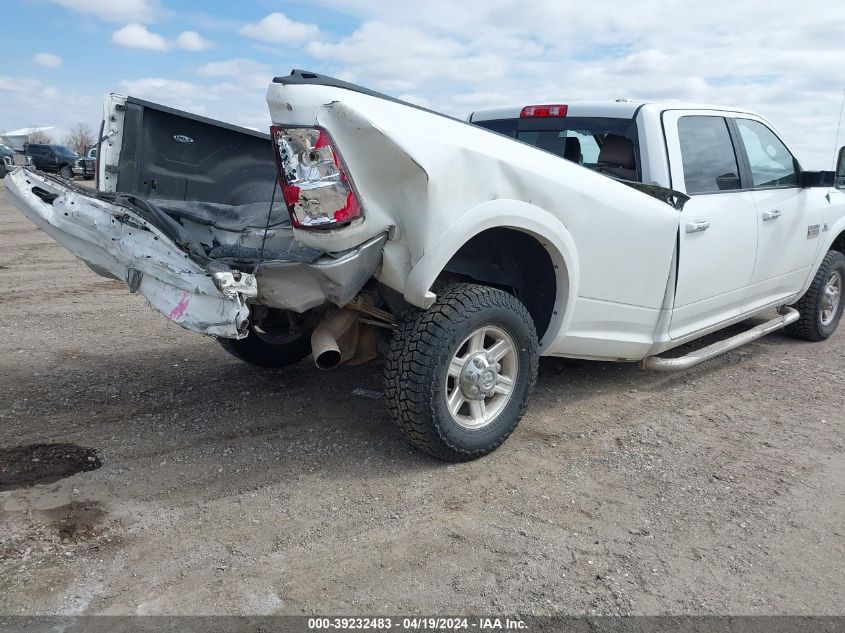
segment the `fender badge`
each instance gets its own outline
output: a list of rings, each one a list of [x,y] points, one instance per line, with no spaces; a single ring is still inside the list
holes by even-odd
[[[191,144],[194,142],[192,138],[185,135],[177,134],[173,136],[174,142],[185,144]]]
[[[808,225],[808,229],[807,236],[808,238],[817,237],[820,232],[820,225],[818,224]]]

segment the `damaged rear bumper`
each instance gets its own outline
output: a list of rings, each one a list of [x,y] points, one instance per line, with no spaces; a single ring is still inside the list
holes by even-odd
[[[155,227],[127,208],[73,190],[41,175],[18,168],[4,179],[8,199],[30,220],[101,275],[126,282],[130,291],[142,294],[152,306],[173,321],[194,332],[226,338],[241,338],[246,335],[249,313],[243,297],[235,292],[226,297],[214,284],[211,277],[201,265],[193,261]]]
[[[353,249],[339,253],[326,253],[309,262],[272,259],[263,261],[255,275],[234,269],[215,260],[190,255],[161,230],[130,205],[118,203],[42,174],[18,168],[4,179],[9,200],[30,220],[101,275],[126,282],[130,291],[142,294],[153,307],[173,321],[191,331],[217,337],[237,339],[247,336],[250,311],[248,302],[301,313],[328,302],[341,306],[351,301],[380,265],[386,234],[375,237]]]

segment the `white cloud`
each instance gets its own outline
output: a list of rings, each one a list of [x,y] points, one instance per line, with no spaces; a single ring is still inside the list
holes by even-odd
[[[203,51],[212,47],[212,43],[195,31],[183,31],[174,40],[170,41],[160,34],[151,31],[145,26],[135,22],[115,31],[112,35],[112,41],[120,46],[158,51],[166,51],[175,47],[191,51]]]
[[[119,88],[122,93],[146,99],[180,109],[241,126],[264,130],[268,129],[270,124],[269,114],[262,98],[268,82],[264,82],[262,88],[246,87],[241,83],[224,81],[210,85],[157,77],[120,81]],[[207,70],[201,74],[205,76],[228,77],[229,73],[225,67]]]
[[[160,51],[166,51],[168,48],[168,44],[165,38],[158,34],[152,32],[142,25],[137,23],[133,23],[115,31],[112,35],[112,41],[118,45],[130,48],[136,48]]]
[[[667,3],[663,0],[642,0],[635,9],[620,0],[580,4],[577,9],[559,0],[465,0],[456,11],[454,0],[392,3],[388,12],[381,0],[320,0],[326,11],[314,12],[316,25],[298,22],[277,11],[254,23],[241,26],[210,18],[205,23],[195,17],[187,28],[236,30],[251,40],[251,48],[266,51],[266,59],[289,59],[284,65],[274,61],[272,66],[245,57],[198,64],[182,82],[181,66],[158,78],[130,80],[128,92],[240,124],[266,129],[265,89],[274,74],[284,74],[292,66],[311,69],[363,84],[460,117],[481,107],[532,102],[614,98],[675,99],[735,105],[759,111],[780,128],[808,167],[829,168],[843,86],[833,70],[845,59],[845,38],[840,37],[845,8],[828,0],[804,0],[801,11],[784,18],[768,0],[713,0],[707,3]],[[142,26],[164,12],[157,0],[48,0],[72,10],[131,25],[147,48],[193,50],[190,35],[162,37]],[[355,29],[335,37],[329,27],[338,11],[351,15]],[[51,104],[58,112],[66,100],[60,93]],[[5,83],[5,90],[16,90],[19,84]],[[50,89],[43,85],[26,94]],[[36,122],[24,119],[18,128]]]
[[[204,38],[196,31],[184,31],[175,39],[175,45],[181,48],[192,51],[200,51],[208,49],[212,47],[212,43],[208,40]]]
[[[344,11],[362,21],[352,34],[330,40],[309,41],[307,51],[320,62],[318,70],[394,94],[403,93],[443,111],[463,117],[481,107],[546,100],[610,99],[622,96],[654,100],[673,99],[734,105],[759,111],[779,126],[808,167],[829,168],[842,87],[831,83],[831,71],[845,56],[845,42],[838,27],[845,19],[845,6],[834,6],[825,0],[805,0],[801,12],[785,20],[763,0],[741,3],[718,0],[707,3],[667,4],[661,0],[643,0],[633,12],[629,4],[613,1],[580,5],[577,11],[557,0],[516,1],[466,0],[456,12],[452,0],[394,4],[388,13],[377,0],[320,0],[328,9]]]
[[[192,102],[197,101],[199,97],[208,98],[213,98],[213,91],[209,91],[206,87],[190,82],[161,78],[143,78],[134,80],[124,80],[120,82],[120,88],[128,94],[139,97],[146,98],[166,104],[172,101],[184,102],[188,101]]]
[[[42,52],[38,52],[33,56],[33,60],[38,64],[46,67],[57,68],[61,67],[63,62],[61,57],[52,53]]]
[[[197,73],[202,76],[211,77],[225,77],[230,78],[243,87],[258,90],[265,90],[275,75],[269,66],[249,58],[235,58],[227,60],[207,63],[197,67]]]
[[[1,131],[33,126],[55,126],[62,129],[69,129],[81,122],[87,123],[93,128],[99,125],[101,106],[100,96],[82,93],[72,89],[60,88],[29,77],[0,76],[0,99],[4,107],[4,116],[0,125],[4,126]]]
[[[160,5],[158,0],[48,0],[53,3],[71,11],[94,16],[106,21],[117,22],[144,22],[153,21],[157,14],[161,13]]]
[[[247,37],[267,42],[286,44],[298,43],[310,39],[316,38],[320,32],[316,25],[294,21],[281,12],[274,12],[263,18],[260,22],[245,25],[239,29],[239,33]]]

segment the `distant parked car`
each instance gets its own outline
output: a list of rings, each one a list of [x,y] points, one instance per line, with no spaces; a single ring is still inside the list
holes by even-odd
[[[16,166],[28,165],[32,165],[31,159],[17,152],[12,148],[6,145],[0,144],[0,178],[4,177],[9,172]]]
[[[74,176],[80,176],[86,179],[90,179],[94,178],[96,170],[96,162],[97,148],[93,147],[88,150],[86,154],[76,160],[72,169]]]
[[[36,169],[46,172],[56,173],[67,179],[72,179],[74,172],[74,164],[80,156],[74,151],[67,147],[59,145],[35,144],[30,143],[26,147],[26,155],[31,158]]]

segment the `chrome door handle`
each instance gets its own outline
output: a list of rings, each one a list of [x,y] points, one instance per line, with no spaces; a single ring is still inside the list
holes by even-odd
[[[762,220],[765,221],[775,220],[781,216],[781,210],[776,209],[768,211],[762,211]]]
[[[706,220],[700,220],[696,221],[688,222],[685,226],[686,233],[693,233],[697,232],[706,231],[710,226],[710,222]]]

